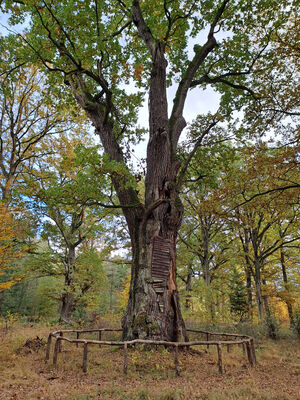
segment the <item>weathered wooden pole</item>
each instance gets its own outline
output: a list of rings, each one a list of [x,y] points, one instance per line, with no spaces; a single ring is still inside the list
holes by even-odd
[[[98,336],[98,340],[101,341],[102,339],[102,333],[99,329]],[[99,347],[101,347],[101,344],[99,344]]]
[[[87,370],[87,362],[88,348],[88,344],[86,341],[83,346],[83,361],[82,368],[83,372],[86,372]]]
[[[128,366],[128,354],[127,343],[125,342],[123,347],[124,351],[124,365],[123,370],[125,375],[127,374]]]
[[[52,339],[52,334],[50,333],[48,337],[46,350],[45,361],[46,363],[49,360],[50,356],[51,343]]]
[[[208,333],[206,333],[206,339],[208,343],[210,337]],[[209,344],[207,344],[207,349],[209,349]]]
[[[53,365],[56,365],[57,363],[57,359],[59,351],[60,345],[60,341],[61,341],[60,337],[57,337],[56,340],[54,348],[53,357]]]
[[[78,340],[80,337],[80,332],[76,332],[76,339]],[[76,347],[78,348],[78,343],[76,343]]]
[[[254,344],[254,340],[252,337],[250,340],[251,351],[252,353],[253,363],[256,364],[257,362],[255,350]]]
[[[252,354],[250,343],[250,340],[247,340],[246,342],[246,346],[248,359],[250,366],[253,366],[254,364]]]
[[[242,345],[242,349],[244,356],[246,352],[245,348],[246,346],[246,345],[243,341]]]
[[[59,344],[58,352],[62,352],[62,342],[60,339]],[[61,332],[59,333],[60,337],[63,337],[63,332]]]
[[[217,344],[218,358],[218,365],[219,373],[222,374],[223,374],[223,368],[222,351],[221,344],[219,343]]]
[[[180,373],[178,359],[178,345],[177,345],[175,346],[174,347],[174,364],[175,366],[176,376],[180,376]]]

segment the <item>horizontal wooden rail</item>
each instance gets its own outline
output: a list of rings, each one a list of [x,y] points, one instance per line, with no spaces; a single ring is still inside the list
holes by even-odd
[[[203,346],[217,346],[218,364],[219,373],[223,374],[223,368],[222,345],[227,345],[227,351],[229,351],[229,346],[234,345],[242,345],[244,353],[246,347],[249,364],[252,366],[256,363],[255,351],[253,338],[249,336],[236,334],[219,333],[189,329],[186,331],[205,334],[207,338],[215,335],[232,338],[240,338],[237,340],[198,340],[186,342],[172,342],[160,340],[147,340],[137,339],[129,341],[113,341],[101,340],[101,334],[103,332],[118,332],[122,331],[121,329],[99,328],[100,329],[72,330],[59,330],[51,332],[48,337],[45,360],[46,362],[50,359],[51,342],[53,337],[55,340],[53,355],[53,364],[57,365],[58,354],[62,349],[62,342],[75,343],[78,348],[78,344],[83,344],[83,361],[82,368],[85,373],[87,369],[88,345],[111,346],[122,346],[124,354],[124,372],[126,375],[128,368],[128,347],[139,344],[173,347],[174,349],[174,360],[176,375],[180,375],[178,359],[178,347]],[[83,333],[98,333],[98,337],[100,340],[86,339],[80,339],[79,335]],[[76,333],[76,339],[72,339],[64,335],[66,333]]]
[[[233,333],[228,333],[214,332],[199,330],[191,329],[187,329],[188,332],[199,333],[208,334],[212,336],[217,336],[234,337],[240,337],[249,339],[251,338],[250,336]]]

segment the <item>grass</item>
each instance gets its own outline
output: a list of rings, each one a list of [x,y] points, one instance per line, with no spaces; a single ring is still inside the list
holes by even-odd
[[[179,353],[181,374],[180,378],[175,376],[173,354],[165,349],[149,350],[130,349],[128,376],[123,376],[123,351],[116,347],[103,347],[93,346],[89,348],[88,363],[88,370],[86,374],[81,371],[82,349],[63,342],[63,352],[59,354],[57,367],[53,367],[52,363],[44,364],[45,349],[29,349],[23,346],[28,338],[33,339],[38,336],[46,341],[50,328],[45,326],[15,326],[7,330],[0,329],[0,400],[7,400],[88,400],[92,399],[141,400],[203,400],[255,399],[260,400],[289,400],[300,399],[300,344],[295,338],[290,338],[274,342],[270,340],[260,340],[257,346],[258,365],[253,368],[249,368],[247,361],[240,348],[233,349],[228,353],[223,351],[225,372],[222,376],[218,374],[215,348],[210,348],[208,352],[203,351],[199,354]]]

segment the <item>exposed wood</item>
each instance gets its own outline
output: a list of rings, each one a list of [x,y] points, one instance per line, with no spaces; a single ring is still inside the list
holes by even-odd
[[[217,345],[218,357],[218,365],[219,373],[222,374],[223,374],[223,368],[222,351],[221,345],[220,341]]]
[[[153,239],[153,246],[152,259],[151,270],[152,278],[156,278],[158,280],[157,283],[154,283],[155,287],[159,287],[164,285],[164,282],[168,280],[169,276],[170,260],[171,262],[170,251],[170,241],[159,236],[158,236]]]
[[[79,339],[80,337],[80,332],[76,332],[76,338]],[[76,347],[78,348],[78,343],[76,343]]]

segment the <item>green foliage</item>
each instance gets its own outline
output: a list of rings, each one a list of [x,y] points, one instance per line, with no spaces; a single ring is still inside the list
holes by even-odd
[[[293,318],[294,322],[292,328],[293,326],[293,329],[298,337],[299,339],[300,337],[300,310],[296,310],[293,316]]]
[[[230,301],[230,308],[233,315],[240,321],[246,316],[248,312],[249,306],[247,299],[247,293],[244,281],[243,275],[234,267],[230,283],[229,297]]]
[[[268,337],[274,340],[278,339],[279,331],[280,327],[276,318],[275,315],[270,312],[267,312],[266,315],[264,322],[266,327]]]
[[[1,312],[3,316],[6,313],[18,313],[18,315],[27,317],[30,320],[34,321],[42,319],[47,320],[55,317],[58,309],[58,288],[60,285],[59,281],[51,277],[44,277],[42,278],[28,278],[12,287],[12,288],[1,295]]]

